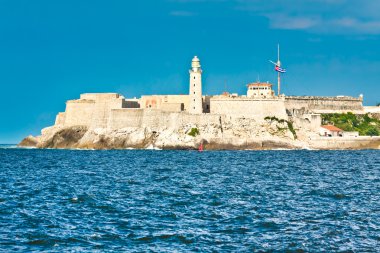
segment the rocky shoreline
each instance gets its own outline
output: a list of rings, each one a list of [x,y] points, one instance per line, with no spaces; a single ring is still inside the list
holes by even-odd
[[[297,133],[302,138],[296,139],[289,130],[284,126],[268,122],[261,126],[265,128],[260,130],[261,134],[252,135],[244,131],[229,131],[225,128],[224,133],[218,129],[205,129],[205,127],[200,127],[200,134],[193,136],[189,135],[190,126],[186,129],[161,129],[158,131],[153,131],[148,128],[126,128],[115,130],[105,129],[101,128],[93,129],[83,126],[62,127],[56,126],[45,128],[40,136],[29,136],[22,140],[17,146],[22,147],[48,148],[65,149],[94,149],[99,150],[122,149],[152,149],[175,150],[192,150],[197,149],[202,142],[205,150],[261,150],[284,149],[316,149],[320,150],[337,149],[380,149],[380,137],[363,137],[355,139],[335,138],[319,138],[316,136],[308,136],[298,130]],[[276,129],[282,129],[277,132]]]

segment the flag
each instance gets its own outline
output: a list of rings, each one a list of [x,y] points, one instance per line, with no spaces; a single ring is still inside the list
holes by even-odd
[[[286,69],[284,69],[280,67],[277,65],[275,67],[275,71],[282,73],[286,73]]]

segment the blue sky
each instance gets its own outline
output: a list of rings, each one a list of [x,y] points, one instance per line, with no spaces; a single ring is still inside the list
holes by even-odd
[[[37,135],[41,128],[54,124],[55,114],[65,109],[65,100],[78,98],[80,93],[91,92],[118,92],[129,98],[146,94],[184,94],[188,92],[188,70],[192,56],[199,55],[204,72],[204,93],[209,95],[221,93],[226,89],[231,92],[245,93],[245,84],[256,80],[276,82],[276,75],[268,60],[276,58],[276,44],[281,43],[282,64],[289,71],[283,78],[282,91],[288,95],[324,95],[328,96],[364,94],[365,104],[372,105],[380,101],[380,2],[371,0],[298,0],[288,1],[274,0],[270,1],[248,0],[150,0],[142,1],[52,0],[0,0],[0,106],[1,110],[0,143],[16,143],[29,134]]]

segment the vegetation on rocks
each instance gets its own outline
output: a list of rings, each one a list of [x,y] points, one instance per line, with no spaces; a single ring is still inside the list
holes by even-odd
[[[283,119],[279,119],[276,117],[275,116],[271,117],[268,116],[263,119],[268,120],[272,122],[275,121],[279,123],[286,123],[289,130],[293,135],[294,139],[297,139],[297,135],[292,122],[290,121],[285,120]],[[283,129],[278,129],[281,130]]]
[[[329,124],[334,125],[339,128],[345,131],[357,131],[360,135],[365,136],[380,136],[380,120],[371,117],[367,114],[363,115],[356,115],[352,113],[348,112],[349,113],[344,113],[340,114],[336,113],[332,114],[322,114],[322,124],[326,125]]]
[[[199,130],[196,128],[192,128],[188,134],[189,135],[193,137],[197,136],[198,134],[199,136]]]

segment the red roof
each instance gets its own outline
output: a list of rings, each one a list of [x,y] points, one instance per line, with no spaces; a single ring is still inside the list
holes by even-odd
[[[339,128],[335,127],[337,126],[329,125],[323,125],[320,127],[322,127],[333,132],[343,132],[343,130]]]

